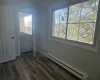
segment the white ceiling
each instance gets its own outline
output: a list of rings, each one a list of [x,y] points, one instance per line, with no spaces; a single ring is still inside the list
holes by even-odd
[[[28,1],[46,1],[44,0],[25,0]]]
[[[35,1],[45,1],[43,0],[32,0]]]
[[[47,0],[0,0],[0,5],[8,4],[9,6],[9,4],[13,5],[17,5],[18,3],[18,5],[22,4],[26,3],[24,4],[37,2],[45,1]]]

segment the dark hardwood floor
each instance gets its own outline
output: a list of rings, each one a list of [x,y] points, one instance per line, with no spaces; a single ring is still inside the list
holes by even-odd
[[[42,55],[38,53],[37,57],[35,59],[31,53],[30,54],[26,53],[28,54],[23,54],[15,60],[13,61],[8,62],[1,64],[0,65],[0,80],[81,80],[79,79],[71,74],[72,73],[67,72],[66,70],[59,66],[55,63]]]

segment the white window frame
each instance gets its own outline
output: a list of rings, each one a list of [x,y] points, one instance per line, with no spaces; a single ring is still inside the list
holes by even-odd
[[[99,23],[100,17],[100,11],[99,13],[100,9],[100,4],[99,5],[98,9],[97,18],[95,32],[94,39],[94,43],[93,44],[89,44],[76,41],[74,41],[66,39],[54,37],[52,35],[52,27],[53,15],[53,11],[56,10],[68,7],[70,7],[65,5],[69,5],[64,3],[59,3],[55,5],[52,5],[49,9],[49,40],[54,41],[61,43],[70,45],[74,46],[88,50],[96,52],[98,52],[99,47],[100,37],[99,38],[100,34],[99,36],[100,32],[99,30],[100,30],[99,24],[100,26],[100,21]],[[100,0],[99,2],[100,3]],[[71,5],[70,4],[70,6],[71,6]]]

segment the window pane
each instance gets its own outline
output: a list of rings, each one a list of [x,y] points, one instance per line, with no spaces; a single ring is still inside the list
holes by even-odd
[[[23,35],[27,34],[32,35],[32,14],[28,14],[19,12],[19,20],[20,30],[20,34]]]
[[[78,34],[79,24],[68,24],[67,35],[67,39],[77,41],[78,39]]]
[[[60,19],[60,23],[66,23],[67,21],[67,14],[68,8],[63,8],[65,9],[61,9]]]
[[[65,9],[61,9],[60,19],[60,23],[59,34],[59,38],[65,38],[66,36],[66,26],[67,18],[67,14],[68,8],[63,8]]]
[[[81,19],[81,22],[96,22],[97,14],[98,9],[98,5],[99,1],[97,0],[89,0],[91,1],[84,2],[82,5]]]
[[[59,29],[60,25],[59,27],[60,23],[60,10],[55,10],[57,11],[53,11],[53,19],[52,32],[52,36],[57,37],[59,37]]]
[[[52,31],[52,36],[57,37],[59,37],[59,24],[53,24]]]
[[[65,38],[66,36],[66,26],[67,18],[67,14],[68,8],[62,8],[64,9],[57,10],[53,12],[53,23],[52,32],[52,36],[60,38]]]
[[[62,23],[60,24],[59,33],[59,38],[65,38],[66,36],[66,23]]]
[[[79,23],[80,17],[81,7],[81,3],[75,5],[73,5],[69,7],[69,21],[67,22],[72,23]]]
[[[32,34],[32,15],[27,15],[29,16],[24,17],[25,28],[25,32],[28,34]]]
[[[64,38],[66,37],[66,24],[62,23],[61,25],[60,23],[60,28],[58,24],[54,24],[52,30],[52,35],[53,37]]]
[[[95,23],[82,23],[84,24],[80,24],[79,33],[79,37],[78,41],[81,42],[91,44],[93,44],[94,37],[95,29]]]
[[[56,24],[60,22],[60,10],[57,10],[53,12],[53,23]]]

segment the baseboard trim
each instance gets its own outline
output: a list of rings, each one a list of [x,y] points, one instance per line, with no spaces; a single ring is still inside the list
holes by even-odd
[[[28,51],[26,52],[20,52],[23,53],[32,53],[34,51]]]
[[[42,52],[38,50],[38,52],[42,53],[42,54],[50,59],[56,63],[61,66],[65,69],[70,72],[77,77],[83,80],[87,80],[88,76],[87,75],[83,73],[78,70],[77,70],[71,66],[65,63],[59,59],[49,53]]]

